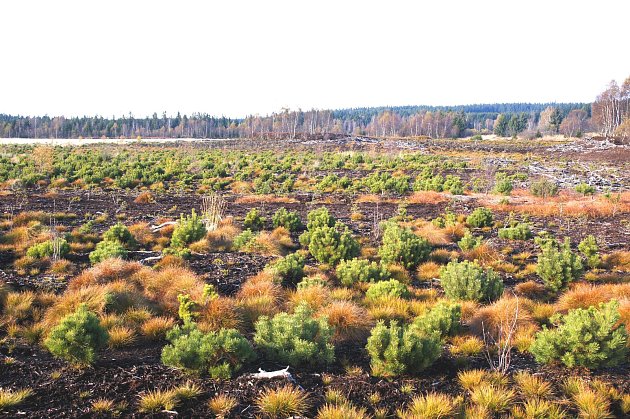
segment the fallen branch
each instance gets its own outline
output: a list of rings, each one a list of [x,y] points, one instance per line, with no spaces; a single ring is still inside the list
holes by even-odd
[[[285,368],[280,370],[267,372],[260,368],[258,373],[249,374],[250,378],[261,379],[271,379],[279,377],[287,378],[291,380],[293,379],[291,374],[288,372],[289,366]]]
[[[152,226],[150,227],[152,232],[156,232],[168,226],[177,224],[177,221],[167,221],[169,222],[165,222],[156,226]]]

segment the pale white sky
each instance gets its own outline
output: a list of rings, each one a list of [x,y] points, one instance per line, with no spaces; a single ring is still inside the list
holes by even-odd
[[[198,112],[237,117],[258,113],[266,114],[284,107],[305,109],[428,104],[435,105],[506,102],[591,101],[613,77],[620,82],[630,75],[627,18],[630,14],[630,0],[569,1],[551,0],[507,1],[392,1],[300,1],[228,0],[224,1],[56,0],[4,0],[0,2],[0,36],[3,48],[0,60],[0,113],[31,115],[117,115],[132,113],[139,117],[154,113]]]

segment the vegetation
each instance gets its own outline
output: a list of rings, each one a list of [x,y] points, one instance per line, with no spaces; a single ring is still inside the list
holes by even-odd
[[[582,274],[583,268],[581,260],[570,249],[570,244],[568,238],[561,244],[552,238],[545,238],[543,237],[536,240],[541,250],[538,256],[538,262],[536,268],[536,272],[550,291],[556,292],[565,288],[571,282],[577,279]]]
[[[375,282],[387,280],[390,276],[390,272],[384,264],[378,264],[375,262],[370,262],[367,260],[354,258],[354,259],[340,262],[336,269],[336,273],[339,280],[344,286],[351,286],[358,282]]]
[[[479,207],[474,210],[466,219],[467,224],[473,227],[479,228],[482,227],[488,227],[492,225],[493,221],[493,215],[491,211],[483,207]]]
[[[569,367],[581,366],[589,368],[595,368],[617,365],[624,361],[628,350],[627,344],[628,336],[625,328],[619,326],[619,303],[613,300],[596,308],[592,306],[587,309],[580,309],[570,310],[567,315],[555,317],[552,322],[557,324],[557,328],[549,329],[544,326],[542,331],[537,333],[535,341],[530,349],[538,362],[545,363],[557,360]]]
[[[440,270],[440,282],[445,293],[448,298],[478,301],[493,301],[501,296],[504,288],[503,283],[499,276],[491,269],[484,269],[474,262],[465,261],[461,262],[452,261]]]
[[[423,261],[426,260],[431,250],[431,247],[426,239],[417,236],[409,229],[400,227],[396,224],[392,222],[385,223],[382,244],[379,250],[379,255],[384,263],[399,263],[406,268],[410,269],[414,268]]]

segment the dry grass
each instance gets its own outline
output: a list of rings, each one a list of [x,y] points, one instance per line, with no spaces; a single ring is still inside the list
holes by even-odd
[[[173,410],[179,403],[177,396],[173,390],[163,390],[155,389],[157,390],[148,391],[141,395],[138,403],[140,412],[147,413],[154,413],[163,410]]]
[[[11,322],[19,322],[29,317],[31,313],[35,299],[35,294],[31,291],[24,291],[22,292],[8,292],[4,298],[4,308],[3,312],[4,318]]]
[[[560,311],[565,312],[572,309],[579,308],[587,308],[591,306],[596,306],[600,303],[609,301],[615,299],[621,301],[630,299],[630,282],[623,284],[609,284],[597,285],[577,284],[560,296],[556,304],[556,308]]]
[[[385,297],[369,302],[368,311],[371,317],[375,320],[392,320],[407,321],[412,317],[412,313],[409,301],[401,298],[389,297]]]
[[[33,395],[33,391],[29,387],[24,389],[16,390],[0,389],[0,410],[7,409],[18,405],[22,403],[29,397]]]
[[[578,411],[578,417],[586,419],[605,419],[614,417],[610,410],[610,403],[606,397],[588,388],[583,388],[582,390],[573,395],[573,399]]]
[[[520,371],[513,375],[513,378],[519,389],[519,391],[526,399],[535,398],[549,398],[552,394],[551,384],[540,377],[525,371]]]
[[[544,285],[538,283],[535,281],[531,280],[521,283],[517,284],[515,287],[515,292],[517,295],[532,299],[538,299],[543,297],[547,294]]]
[[[407,202],[410,204],[438,204],[446,202],[450,199],[442,193],[437,192],[433,191],[417,191],[412,193],[408,198],[407,196]]]
[[[283,419],[292,416],[301,416],[305,414],[310,405],[306,393],[299,389],[290,385],[286,385],[276,389],[266,389],[257,397],[255,403],[263,416],[272,419]]]
[[[239,404],[236,398],[232,396],[224,394],[219,394],[208,401],[208,407],[213,414],[219,419],[222,419],[228,416],[231,411]]]
[[[127,228],[135,240],[142,246],[147,248],[151,248],[155,243],[157,238],[155,233],[151,229],[148,223],[138,223],[131,225]]]
[[[136,336],[135,332],[132,328],[125,326],[113,326],[109,331],[109,339],[108,343],[111,348],[119,348],[129,346],[136,342]]]
[[[549,401],[537,398],[524,400],[522,406],[515,406],[512,410],[512,418],[517,419],[564,419],[568,417],[565,411],[560,406]]]
[[[337,404],[326,403],[319,410],[315,419],[367,419],[371,417],[367,413],[366,409],[355,407],[349,403],[343,403]]]
[[[265,231],[261,232],[256,238],[253,247],[256,251],[258,253],[269,256],[284,256],[290,251],[295,249],[296,247],[291,238],[288,230],[283,227],[277,227],[270,233]]]
[[[439,272],[441,267],[442,266],[434,262],[430,261],[422,264],[418,266],[417,271],[417,275],[419,279],[427,281],[433,279],[439,278]]]
[[[143,192],[142,192],[134,199],[134,203],[139,204],[150,204],[155,202],[155,198],[153,194],[151,192],[145,191]]]
[[[415,396],[405,411],[399,411],[397,416],[407,419],[438,419],[451,418],[455,416],[458,408],[458,403],[450,396],[440,393],[429,392],[425,395]]]
[[[451,354],[457,356],[465,356],[463,357],[473,356],[477,355],[481,353],[484,347],[483,341],[479,338],[475,336],[456,336],[452,338],[450,350]]]
[[[174,318],[163,316],[154,317],[147,320],[141,325],[140,330],[141,334],[148,339],[153,340],[160,340],[165,338],[166,332],[172,328],[175,324]]]
[[[624,272],[630,272],[630,251],[617,251],[603,257],[604,265],[611,269],[618,270]]]
[[[143,270],[147,271],[149,270],[138,262],[128,262],[118,258],[114,258],[99,263],[91,268],[84,271],[79,275],[70,281],[68,287],[74,290],[90,285],[100,285],[118,281],[132,281],[133,276]]]
[[[224,328],[228,328],[240,329],[242,326],[242,319],[237,307],[237,303],[235,299],[221,296],[211,300],[201,307],[198,321],[200,329],[207,331],[216,331]]]
[[[461,371],[458,373],[457,378],[459,383],[465,390],[470,391],[482,384],[485,381],[487,373],[486,371],[479,369],[471,369],[473,370]]]
[[[514,391],[501,386],[496,386],[487,384],[483,384],[470,390],[470,398],[473,403],[491,412],[498,413],[506,411],[512,404],[516,396]]]
[[[151,275],[143,276],[142,280],[147,297],[155,301],[158,301],[163,308],[170,313],[177,314],[179,306],[179,302],[177,298],[178,294],[188,294],[196,301],[201,301],[204,283],[194,272],[185,268],[177,267],[167,267]]]
[[[502,255],[493,248],[487,243],[483,243],[472,250],[462,252],[463,258],[467,260],[472,261],[477,260],[480,264],[485,265],[496,263],[502,261]]]
[[[251,204],[274,203],[278,203],[291,204],[300,203],[297,199],[289,197],[284,196],[268,195],[245,195],[235,200],[235,204]]]
[[[335,332],[333,340],[337,341],[356,341],[364,338],[368,335],[370,328],[373,324],[367,311],[362,307],[352,302],[346,301],[333,301],[332,303],[320,309],[317,315],[326,317],[329,323],[334,329]]]
[[[229,217],[221,221],[215,230],[207,233],[205,240],[207,243],[208,251],[218,252],[222,251],[226,251],[230,249],[234,238],[240,233],[240,229],[233,224],[233,218]]]
[[[114,412],[116,409],[116,405],[114,400],[108,399],[100,398],[92,401],[91,411],[97,413],[105,414]]]
[[[321,285],[315,285],[304,288],[300,288],[290,292],[288,296],[288,300],[287,304],[290,309],[292,309],[305,302],[312,310],[317,310],[327,304],[330,296],[328,287]]]
[[[516,320],[516,329],[518,330],[535,326],[530,313],[531,301],[523,298],[508,297],[504,297],[490,305],[480,308],[475,314],[470,322],[471,330],[478,336],[483,337],[483,333],[489,333],[497,341],[503,339],[507,333],[510,325]]]

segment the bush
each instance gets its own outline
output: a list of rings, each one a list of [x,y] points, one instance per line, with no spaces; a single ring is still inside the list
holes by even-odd
[[[255,241],[258,236],[250,230],[245,230],[235,237],[233,241],[233,247],[237,250],[245,249],[247,246]]]
[[[412,327],[399,326],[397,321],[391,321],[389,328],[383,321],[379,321],[372,330],[366,346],[371,362],[372,375],[381,377],[390,378],[407,373],[415,374],[427,368],[440,357],[442,351],[440,338],[437,332],[428,333]]]
[[[283,285],[292,285],[294,286],[301,281],[304,276],[305,257],[301,253],[297,252],[279,259],[268,267],[281,281]]]
[[[273,225],[275,228],[280,227],[284,227],[291,232],[299,231],[303,226],[302,222],[297,212],[290,212],[286,210],[286,208],[282,207],[276,211],[272,218]]]
[[[363,259],[358,259],[357,258],[347,261],[341,261],[336,270],[337,277],[342,284],[346,286],[351,286],[357,282],[375,282],[389,279],[390,273],[385,265]]]
[[[196,213],[193,208],[191,215],[185,216],[182,214],[173,232],[171,239],[171,247],[176,248],[185,248],[190,244],[203,238],[206,233],[206,229],[200,217]]]
[[[504,173],[499,173],[495,176],[496,184],[495,182],[494,192],[505,195],[509,195],[512,191],[513,187],[512,179]]]
[[[87,305],[83,304],[73,313],[68,315],[62,319],[58,325],[53,328],[44,343],[48,350],[55,356],[66,360],[76,365],[83,366],[93,364],[98,350],[106,346],[109,338],[107,331],[101,324],[96,314],[88,310]]]
[[[534,196],[546,198],[546,197],[555,196],[558,194],[558,187],[555,183],[545,179],[544,179],[534,182],[530,186],[530,191]]]
[[[260,216],[258,209],[252,208],[246,215],[244,221],[244,228],[253,231],[259,231],[264,228],[264,224],[266,220],[265,218]]]
[[[440,302],[433,307],[428,311],[415,319],[412,326],[426,332],[438,332],[441,337],[452,336],[457,333],[461,325],[461,306],[458,304],[451,304],[444,302]]]
[[[556,316],[551,320],[559,326],[554,329],[548,329],[544,325],[542,331],[538,332],[530,350],[538,362],[545,363],[558,360],[569,367],[580,366],[591,368],[614,366],[624,362],[626,357],[628,336],[624,326],[618,324],[620,317],[618,309],[619,305],[615,299],[605,304],[600,304],[598,309],[592,306],[587,309],[580,309],[570,310],[566,316]]]
[[[310,243],[311,237],[313,231],[319,228],[326,227],[334,227],[336,223],[335,218],[330,215],[328,209],[325,207],[320,207],[320,208],[310,211],[307,217],[307,231],[302,234],[299,239],[300,244],[305,247],[308,247]]]
[[[330,364],[334,359],[334,347],[331,342],[333,335],[333,329],[329,326],[326,317],[313,318],[311,309],[305,304],[300,304],[295,310],[295,314],[280,313],[271,318],[262,315],[256,323],[254,341],[260,350],[264,352],[270,360],[293,366],[305,364],[315,365],[320,364]]]
[[[254,360],[256,355],[249,341],[234,329],[223,329],[206,333],[199,330],[194,323],[188,323],[182,327],[176,326],[167,333],[167,339],[171,342],[163,348],[161,356],[162,362],[166,365],[182,369],[199,374],[207,373],[211,377],[217,379],[230,379],[233,373],[241,369],[243,365]]]
[[[481,245],[483,238],[482,236],[475,236],[469,231],[471,230],[466,230],[464,236],[457,243],[459,247],[462,251],[469,251],[474,249]]]
[[[498,234],[499,238],[505,239],[518,240],[526,240],[531,238],[532,234],[529,223],[516,223],[515,225],[508,227],[503,228],[498,230]]]
[[[554,238],[537,238],[536,243],[540,245],[541,251],[538,256],[536,271],[539,276],[545,284],[546,288],[554,292],[564,289],[569,283],[577,279],[583,273],[583,267],[579,257],[570,250],[569,238],[565,238],[564,244],[559,244]]]
[[[378,282],[371,285],[370,286],[366,293],[366,298],[370,300],[374,300],[385,297],[390,297],[407,298],[410,294],[407,286],[403,284],[397,280],[391,279],[392,280]]]
[[[55,238],[57,239],[48,240],[44,242],[36,244],[27,249],[26,255],[31,258],[40,259],[53,256],[55,245],[57,246],[59,252],[58,257],[63,257],[67,255],[70,251],[70,247],[68,243],[65,239],[61,238]]]
[[[383,240],[378,252],[383,262],[388,263],[399,263],[407,269],[412,269],[427,259],[432,249],[429,243],[426,239],[416,236],[409,228],[403,228],[392,222],[387,222],[384,227]]]
[[[94,264],[98,263],[104,260],[112,258],[125,258],[127,255],[127,251],[120,242],[116,241],[100,241],[96,246],[95,250],[90,253],[89,256],[90,261]]]
[[[464,191],[462,182],[460,178],[456,176],[451,175],[447,175],[443,185],[443,190],[448,191],[454,195],[462,195]]]
[[[126,226],[121,223],[117,223],[108,229],[103,235],[103,241],[117,241],[121,244],[127,249],[132,248],[136,245],[136,241]]]
[[[464,261],[460,262],[452,261],[447,266],[440,268],[440,281],[446,295],[449,299],[458,299],[480,301],[492,301],[500,297],[503,292],[503,283],[499,276],[491,269],[485,270],[475,262]]]
[[[326,226],[317,228],[312,231],[308,248],[310,252],[317,261],[330,264],[335,266],[339,261],[350,259],[359,255],[360,249],[358,242],[352,236],[349,230],[344,224],[337,222],[334,227],[330,227]]]
[[[596,239],[593,235],[589,235],[580,242],[578,246],[579,251],[583,254],[586,260],[587,265],[591,268],[598,268],[601,264],[601,258],[599,254],[599,248]]]
[[[478,207],[467,217],[466,221],[468,225],[479,228],[482,227],[492,226],[493,222],[493,216],[492,212],[488,209],[484,207]]]
[[[595,188],[592,186],[588,184],[584,183],[581,183],[575,186],[575,190],[576,192],[584,195],[584,196],[589,195],[591,195],[595,193]]]

